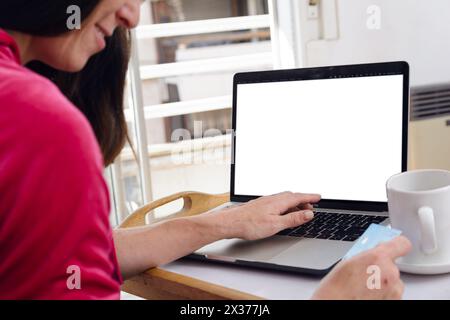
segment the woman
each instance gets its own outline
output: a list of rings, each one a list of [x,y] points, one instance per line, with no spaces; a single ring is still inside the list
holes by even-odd
[[[125,29],[134,28],[138,23],[141,0],[1,0],[0,5],[0,263],[0,298],[17,299],[118,299],[121,281],[151,267],[170,262],[214,241],[226,238],[259,239],[270,236],[284,229],[300,225],[314,218],[311,204],[320,201],[320,196],[285,192],[253,201],[239,207],[189,218],[182,218],[147,227],[112,231],[108,221],[110,199],[102,174],[104,164],[110,164],[127,140],[122,101],[128,54]],[[410,245],[406,238],[398,237],[392,241],[340,264],[324,280],[312,298],[400,298],[403,288],[394,259],[406,253]],[[381,268],[383,282],[380,290],[368,290],[366,267],[376,264]],[[67,8],[75,4],[81,9],[82,29],[68,30],[66,23],[68,17]],[[73,290],[66,283],[73,265],[81,271],[81,288]]]

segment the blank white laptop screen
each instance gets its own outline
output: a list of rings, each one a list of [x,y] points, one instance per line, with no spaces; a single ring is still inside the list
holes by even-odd
[[[391,175],[401,172],[402,150],[403,74],[364,77],[239,84],[237,88],[235,162],[235,194],[262,196],[276,193],[287,190],[297,192],[321,194],[323,199],[385,202],[386,198],[385,182]]]

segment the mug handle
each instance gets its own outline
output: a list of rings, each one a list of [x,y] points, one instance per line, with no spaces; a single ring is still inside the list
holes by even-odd
[[[418,209],[418,215],[420,223],[421,235],[421,250],[426,254],[430,254],[434,253],[437,249],[437,239],[436,239],[434,215],[432,208],[424,206]]]

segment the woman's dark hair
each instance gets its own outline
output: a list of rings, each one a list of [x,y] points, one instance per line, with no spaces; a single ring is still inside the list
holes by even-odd
[[[75,73],[62,72],[54,69],[40,62],[30,62],[27,67],[53,81],[72,103],[82,111],[91,124],[95,133],[103,155],[105,165],[111,164],[121,151],[127,139],[127,128],[123,109],[125,81],[130,53],[130,42],[126,29],[118,28],[107,41],[106,48],[101,52],[90,59],[82,71]],[[0,0],[0,28],[17,31],[38,36],[53,36],[68,32],[66,22],[68,17],[67,8],[72,5],[80,6],[82,20],[88,16],[101,0]]]

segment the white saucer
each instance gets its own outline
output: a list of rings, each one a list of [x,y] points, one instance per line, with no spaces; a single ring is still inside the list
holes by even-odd
[[[402,263],[399,259],[396,263],[399,268],[402,272],[414,274],[431,275],[450,273],[450,263],[442,264],[412,264]]]

